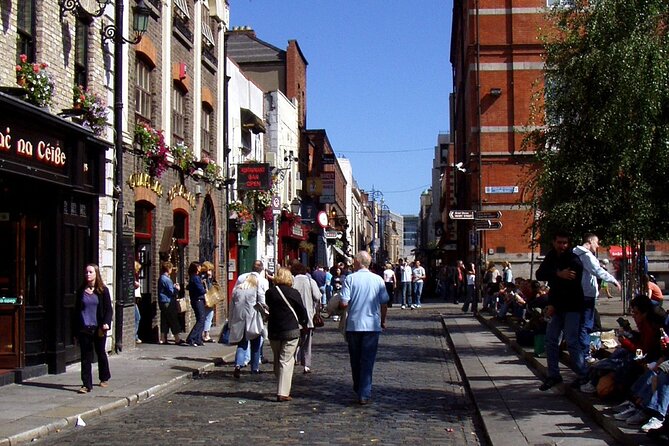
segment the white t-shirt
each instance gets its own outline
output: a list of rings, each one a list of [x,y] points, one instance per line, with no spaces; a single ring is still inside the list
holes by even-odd
[[[425,275],[425,269],[421,266],[413,269],[413,277],[416,279],[415,282],[423,282],[423,278]]]
[[[395,275],[392,269],[385,269],[383,272],[384,283],[385,282],[393,282],[393,279]]]
[[[410,265],[406,264],[402,267],[402,274],[401,281],[404,282],[411,282],[412,277],[412,270]]]

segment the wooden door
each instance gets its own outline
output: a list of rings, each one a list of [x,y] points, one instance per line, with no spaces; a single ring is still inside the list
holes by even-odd
[[[11,221],[8,214],[5,214],[7,218],[0,220],[0,243],[6,250],[0,258],[0,369],[10,369],[23,367],[25,358],[24,324],[25,316],[24,295],[25,291],[23,288],[25,271],[24,250],[22,233],[25,229],[25,218]]]

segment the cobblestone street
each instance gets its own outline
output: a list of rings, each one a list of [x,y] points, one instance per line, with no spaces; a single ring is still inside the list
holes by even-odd
[[[116,445],[147,444],[323,444],[359,445],[420,443],[429,444],[479,445],[485,442],[481,429],[477,427],[475,407],[465,392],[439,318],[439,307],[427,305],[420,310],[389,309],[388,329],[381,339],[374,375],[373,404],[363,407],[357,405],[353,391],[346,345],[334,322],[327,319],[325,328],[318,329],[314,341],[313,374],[302,374],[302,367],[296,367],[291,394],[295,400],[288,403],[275,403],[276,384],[270,365],[263,365],[264,374],[250,375],[247,367],[238,381],[232,377],[232,364],[219,367],[202,378],[194,380],[172,393],[153,398],[144,403],[92,420],[87,426],[49,436],[42,444],[105,444]],[[208,356],[219,347],[214,343],[200,349]],[[268,358],[271,354],[267,344],[264,353]]]

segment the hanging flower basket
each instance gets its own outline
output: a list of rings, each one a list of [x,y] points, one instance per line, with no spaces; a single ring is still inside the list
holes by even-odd
[[[55,84],[46,70],[49,66],[45,63],[29,63],[26,54],[20,54],[20,63],[15,66],[17,84],[26,90],[26,101],[40,107],[48,107],[51,103],[55,88]]]
[[[192,175],[196,168],[194,161],[195,160],[195,156],[193,152],[184,142],[179,142],[172,147],[170,151],[174,159],[173,165],[179,169],[185,174]]]
[[[148,123],[142,123],[135,126],[135,141],[139,149],[140,154],[143,156],[149,175],[153,177],[159,178],[167,168],[169,164],[167,158],[169,150],[164,140],[163,131],[154,129]]]
[[[95,135],[100,136],[106,129],[109,125],[108,118],[109,110],[106,103],[101,96],[88,90],[80,85],[73,87],[73,108],[80,111],[80,120],[82,125],[91,129]]]

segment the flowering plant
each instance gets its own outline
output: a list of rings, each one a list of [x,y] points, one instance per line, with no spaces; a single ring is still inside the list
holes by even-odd
[[[210,160],[204,168],[203,171],[203,175],[205,179],[211,182],[216,182],[222,180],[221,171],[222,173],[222,167],[214,162]]]
[[[184,173],[191,174],[195,171],[195,165],[194,163],[195,157],[193,152],[185,143],[180,141],[175,145],[171,148],[171,152],[174,159],[174,165],[181,169]]]
[[[255,223],[253,215],[248,209],[243,209],[237,213],[237,224],[239,231],[243,238],[248,239],[249,235],[254,229]]]
[[[148,123],[136,124],[135,131],[135,139],[141,152],[146,157],[145,161],[149,170],[150,176],[160,177],[168,167],[167,156],[169,149],[165,143],[163,131],[154,129]]]
[[[108,108],[101,96],[88,90],[80,84],[73,87],[73,105],[75,109],[80,109],[83,111],[82,120],[82,124],[88,127],[97,135],[101,135],[108,125]]]
[[[46,70],[49,66],[45,63],[29,63],[25,54],[20,54],[20,63],[15,66],[16,74],[17,84],[25,89],[27,93],[27,101],[40,107],[47,107],[51,102],[55,87],[54,83]]]

